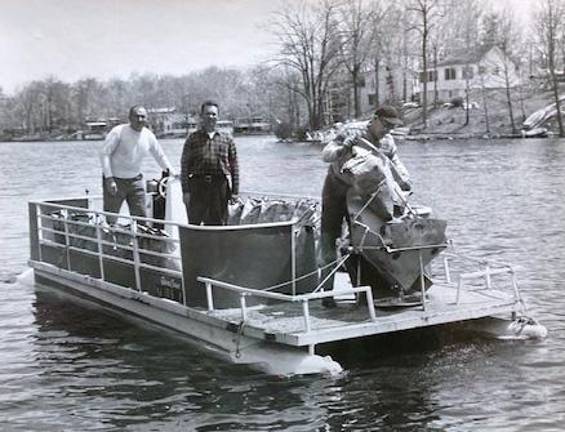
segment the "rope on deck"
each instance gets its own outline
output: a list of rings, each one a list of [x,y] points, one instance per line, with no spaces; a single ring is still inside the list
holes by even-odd
[[[317,292],[324,283],[334,274],[349,257],[349,255],[345,255],[347,256],[335,260],[311,272],[305,274],[296,278],[278,284],[263,288],[262,291],[271,291],[291,284],[305,279],[312,276],[316,274],[320,271],[331,267],[335,265],[335,267],[323,281],[318,285],[316,287],[312,292]]]
[[[345,262],[350,256],[349,254],[341,258],[340,260],[335,260],[340,262],[336,265],[332,270],[318,285],[313,291],[313,293],[315,293],[319,291],[322,287],[337,271]]]

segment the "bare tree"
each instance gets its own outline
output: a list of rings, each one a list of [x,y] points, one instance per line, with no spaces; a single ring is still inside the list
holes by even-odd
[[[485,122],[485,131],[487,134],[487,136],[490,135],[490,126],[489,113],[488,98],[485,84],[484,73],[479,69],[479,78],[480,88],[482,100],[483,111]],[[469,110],[467,108],[467,113]],[[468,120],[468,114],[467,117]]]
[[[433,84],[434,88],[433,93],[433,105],[434,109],[437,109],[439,100],[438,83],[438,53],[439,49],[437,41],[433,41],[432,44],[433,78]]]
[[[277,81],[279,86],[286,90],[283,99],[287,108],[286,112],[287,120],[293,129],[295,129],[299,127],[301,123],[301,112],[302,105],[299,100],[299,91],[297,90],[300,86],[300,76],[294,71],[285,71],[285,74]]]
[[[77,81],[72,87],[72,98],[73,108],[76,114],[76,122],[78,127],[84,122],[86,118],[92,118],[101,116],[106,102],[103,97],[104,93],[104,87],[103,83],[94,78],[87,78]]]
[[[374,48],[375,56],[384,72],[384,79],[386,92],[378,98],[376,105],[382,100],[393,104],[402,99],[406,101],[408,97],[408,82],[412,77],[414,72],[413,51],[416,46],[408,33],[410,28],[408,14],[404,8],[397,4],[388,4],[386,9],[380,8],[380,14],[375,17],[379,19],[377,26],[378,34]],[[398,71],[400,71],[401,81],[398,89],[397,82]]]
[[[297,71],[301,77],[301,87],[295,89],[306,101],[310,128],[318,129],[324,124],[324,102],[332,77],[337,71],[340,65],[340,42],[336,16],[337,8],[336,3],[331,0],[326,0],[315,4],[302,1],[297,4],[293,3],[285,3],[282,10],[276,13],[273,22],[274,34],[278,40],[280,47],[279,55],[274,59],[274,63]]]
[[[557,57],[558,49],[558,44],[563,34],[563,22],[564,6],[562,0],[542,0],[538,6],[535,16],[535,28],[547,65],[550,80],[550,84],[554,97],[556,109],[556,115],[558,123],[560,137],[565,137],[565,132],[561,112],[561,101],[559,95],[559,91],[556,71],[558,59]]]
[[[506,9],[501,13],[500,26],[500,31],[499,46],[504,56],[503,61],[503,72],[506,97],[512,133],[516,133],[517,131],[514,117],[512,101],[512,89],[516,84],[511,78],[513,75],[513,70],[516,70],[516,65],[512,59],[514,52],[514,47],[518,42],[519,35],[518,33],[518,28],[515,22],[511,9]]]
[[[361,116],[360,93],[359,88],[361,85],[361,77],[371,53],[377,35],[377,31],[381,15],[379,11],[377,2],[368,5],[367,0],[348,0],[339,8],[340,24],[340,35],[342,39],[340,46],[343,63],[350,77],[352,86],[354,115],[357,119]]]
[[[423,74],[421,76],[421,80],[423,85],[422,100],[422,120],[424,127],[427,127],[427,96],[429,76],[428,75],[428,58],[429,54],[428,50],[428,46],[430,34],[434,26],[435,21],[440,11],[440,0],[410,0],[407,10],[413,12],[416,17],[413,29],[417,30],[420,35],[421,39],[420,56]]]
[[[27,133],[34,133],[40,126],[41,121],[39,108],[42,92],[42,84],[38,81],[34,81],[29,83],[16,94],[17,106],[18,109],[21,113],[20,117],[22,125]]]
[[[373,58],[373,69],[375,86],[374,101],[373,108],[377,107],[381,101],[380,85],[381,79],[381,68],[388,63],[384,60],[388,57],[386,51],[387,46],[390,44],[392,34],[388,30],[389,25],[394,18],[393,14],[390,14],[391,10],[391,6],[380,14],[375,14],[374,18],[375,22],[379,21],[381,25],[375,25],[376,33],[371,49]],[[383,19],[386,14],[387,20]]]
[[[461,4],[454,2],[452,7],[454,11],[458,11],[459,17],[457,21],[457,44],[454,48],[458,51],[463,53],[464,62],[463,75],[465,82],[465,105],[466,105],[464,126],[469,126],[471,110],[470,111],[472,86],[474,74],[471,62],[473,58],[480,59],[482,49],[479,39],[479,32],[480,22],[485,6],[481,0],[469,0]],[[481,95],[486,97],[486,89],[484,86],[484,77],[480,76],[480,81]],[[484,112],[488,114],[488,107],[485,107]],[[481,75],[480,66],[477,72]],[[487,99],[482,99],[486,103]],[[486,122],[488,125],[488,118]]]
[[[402,72],[402,98],[406,103],[408,100],[408,83],[415,74],[416,68],[414,68],[414,63],[412,53],[413,49],[412,45],[415,44],[409,34],[409,28],[408,15],[404,9],[400,12],[399,21],[399,27],[401,31],[400,35],[401,39],[400,51],[401,53],[400,59],[401,63],[400,65]]]

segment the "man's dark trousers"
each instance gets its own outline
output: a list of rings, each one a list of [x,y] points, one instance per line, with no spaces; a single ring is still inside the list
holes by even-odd
[[[228,210],[227,206],[230,195],[229,187],[227,179],[224,175],[194,175],[189,180],[189,187],[190,197],[187,212],[189,223],[199,225],[203,222],[206,225],[227,225]]]

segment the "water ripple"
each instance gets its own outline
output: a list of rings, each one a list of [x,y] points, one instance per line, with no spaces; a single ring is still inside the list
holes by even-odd
[[[101,194],[97,143],[4,143],[0,149],[2,160],[15,161],[0,171],[0,209],[3,221],[0,276],[0,407],[0,430],[19,431],[274,431],[507,431],[562,431],[563,420],[565,364],[562,353],[565,348],[565,248],[565,200],[561,199],[565,184],[565,147],[560,140],[490,141],[399,143],[399,152],[414,178],[415,198],[449,221],[448,232],[459,251],[480,258],[508,260],[515,265],[521,287],[532,314],[549,328],[550,338],[541,342],[504,342],[457,336],[447,332],[419,335],[394,348],[388,339],[376,342],[373,350],[343,353],[348,372],[338,377],[297,377],[290,379],[272,378],[240,366],[226,364],[187,340],[127,321],[111,313],[34,286],[32,274],[26,266],[28,251],[26,200],[63,195],[81,195],[87,187],[95,195]],[[238,139],[243,189],[319,196],[326,169],[317,146],[281,144],[269,137]],[[183,140],[164,140],[163,146],[172,161],[179,161]],[[149,159],[143,167],[148,177],[159,175],[158,167]]]

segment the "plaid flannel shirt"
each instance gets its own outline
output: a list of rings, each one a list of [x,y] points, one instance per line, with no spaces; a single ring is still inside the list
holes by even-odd
[[[184,144],[181,160],[181,183],[183,192],[189,192],[189,178],[193,175],[220,175],[222,174],[231,179],[231,188],[232,194],[239,194],[239,168],[235,143],[231,135],[216,131],[211,139],[206,131],[199,129],[188,136]]]

